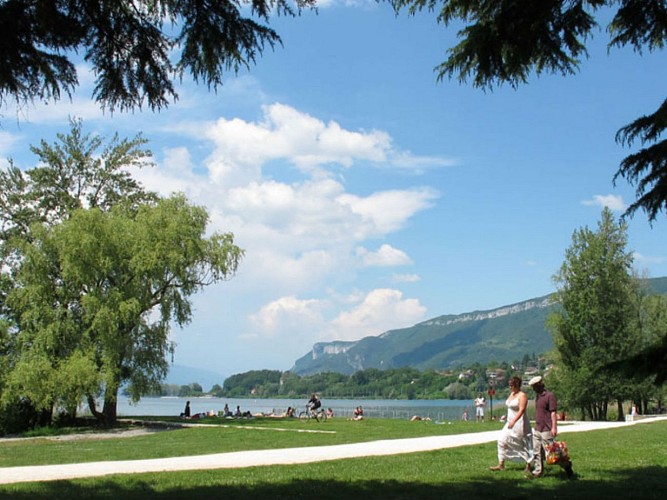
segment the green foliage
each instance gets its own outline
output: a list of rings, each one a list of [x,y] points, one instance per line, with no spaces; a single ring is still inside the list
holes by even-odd
[[[253,370],[241,375],[233,375],[227,378],[224,382],[223,387],[225,394],[231,397],[244,397],[252,395],[256,395],[260,397],[271,397],[265,388],[271,384],[276,384],[280,382],[281,372],[276,370]]]
[[[70,135],[59,135],[59,143],[32,148],[44,165],[23,173],[12,166],[0,175],[0,246],[2,261],[2,313],[7,324],[3,338],[9,360],[4,361],[0,375],[3,402],[26,396],[38,410],[60,409],[73,414],[83,398],[87,399],[92,413],[107,424],[115,422],[117,393],[122,385],[133,400],[158,389],[167,372],[167,356],[174,348],[167,338],[171,324],[182,326],[192,317],[190,297],[208,285],[233,276],[243,254],[230,233],[205,236],[209,216],[203,208],[190,205],[182,194],[163,199],[145,191],[124,169],[145,164],[151,153],[141,148],[144,140],[120,141],[116,137],[97,155],[104,141],[81,134],[81,122],[73,122]],[[97,411],[95,400],[101,394],[105,402],[101,412]]]
[[[223,397],[306,398],[314,392],[325,398],[343,398],[351,399],[364,398],[387,399],[468,399],[471,389],[465,385],[454,395],[447,392],[445,387],[458,381],[458,371],[444,374],[431,370],[421,371],[413,368],[405,367],[398,369],[380,370],[376,369],[360,370],[351,375],[329,372],[300,376],[292,372],[284,372],[267,370],[253,371],[232,375],[225,380],[223,389],[216,394]]]
[[[647,213],[650,222],[656,220],[661,211],[667,212],[667,183],[667,158],[665,152],[667,148],[667,140],[659,141],[667,126],[667,101],[666,99],[654,113],[640,117],[617,132],[616,139],[621,144],[630,146],[638,140],[644,147],[637,152],[628,156],[622,160],[620,167],[614,177],[614,182],[620,177],[625,178],[630,184],[635,185],[637,198],[627,209],[626,214],[632,214],[641,208]]]
[[[604,367],[613,361],[627,358],[641,341],[641,332],[636,321],[638,314],[638,282],[631,274],[632,255],[626,251],[627,236],[625,223],[616,224],[610,211],[605,209],[595,232],[585,227],[574,232],[571,245],[566,252],[566,258],[558,274],[553,278],[559,286],[557,294],[560,307],[549,318],[560,363],[561,394],[574,406],[582,409],[585,415],[594,419],[606,419],[608,407],[611,402],[622,401],[631,396],[632,384],[626,377],[604,371]]]
[[[198,397],[203,395],[203,390],[200,384],[195,382],[187,385],[180,386],[177,396],[181,397]]]
[[[294,15],[303,8],[314,5],[314,0],[298,0],[293,4],[284,0],[254,0],[203,2],[199,0],[106,0],[102,1],[74,0],[64,2],[13,0],[0,3],[0,28],[3,34],[3,48],[0,58],[0,104],[12,97],[20,104],[41,100],[58,100],[62,93],[70,95],[78,84],[77,70],[71,57],[78,52],[92,66],[97,79],[94,94],[95,99],[108,109],[132,110],[146,103],[152,109],[160,109],[178,97],[172,80],[188,73],[196,80],[214,88],[221,85],[226,73],[248,67],[264,49],[280,43],[280,38],[274,30],[257,21],[269,22],[271,15]]]

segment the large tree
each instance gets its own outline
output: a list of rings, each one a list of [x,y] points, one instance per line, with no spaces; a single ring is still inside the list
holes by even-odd
[[[627,377],[604,372],[604,367],[613,361],[625,358],[638,345],[640,338],[637,328],[637,281],[632,274],[632,254],[626,249],[627,239],[625,223],[616,223],[609,209],[604,208],[596,232],[586,227],[574,231],[571,245],[566,252],[565,260],[554,279],[558,288],[556,294],[559,307],[548,319],[561,365],[561,377],[563,394],[570,404],[583,410],[585,416],[598,420],[606,419],[609,403],[616,402],[619,406],[619,418],[622,414],[621,403],[631,396],[632,385]]]
[[[124,204],[131,207],[157,200],[155,193],[148,192],[132,177],[131,170],[151,166],[151,151],[145,148],[146,140],[139,135],[130,140],[120,138],[116,135],[106,143],[103,137],[84,133],[81,121],[71,120],[69,134],[58,134],[56,143],[50,144],[42,140],[39,146],[32,146],[31,151],[38,157],[38,166],[24,171],[15,166],[10,158],[8,168],[0,170],[0,315],[4,312],[6,293],[13,285],[11,278],[22,258],[17,243],[32,240],[33,226],[42,224],[53,225],[68,219],[75,210],[81,208],[98,208],[108,212],[114,205]]]
[[[208,217],[204,209],[188,205],[182,195],[137,207],[136,213],[123,207],[104,212],[98,209],[78,209],[66,222],[36,230],[33,241],[25,247],[24,258],[16,277],[15,286],[8,296],[8,305],[17,321],[18,357],[6,383],[9,394],[27,396],[39,409],[54,406],[68,410],[76,407],[83,397],[87,398],[92,413],[106,424],[115,422],[118,390],[124,384],[134,400],[159,386],[168,369],[168,355],[172,347],[168,337],[171,323],[183,325],[191,319],[192,313],[189,297],[207,285],[231,275],[236,269],[241,253],[230,234],[216,234],[208,238],[204,237]],[[102,394],[103,406],[101,413],[96,409],[96,397]]]
[[[2,39],[0,54],[0,105],[12,97],[20,104],[40,100],[57,100],[64,94],[70,95],[79,83],[74,57],[79,54],[91,65],[97,78],[93,96],[105,108],[127,110],[147,105],[152,109],[160,109],[177,97],[173,81],[187,74],[213,88],[221,84],[225,73],[250,65],[265,49],[280,43],[280,36],[268,26],[271,14],[293,16],[303,8],[314,5],[314,0],[129,0],[5,0],[0,3],[0,31]]]
[[[0,241],[3,252],[1,314],[10,324],[1,340],[10,348],[0,385],[4,401],[27,398],[37,410],[59,409],[71,414],[85,397],[93,414],[108,426],[115,422],[117,394],[123,384],[134,399],[155,389],[166,374],[171,346],[168,335],[171,324],[185,325],[192,317],[190,297],[209,284],[232,276],[243,253],[233,242],[232,233],[205,235],[209,216],[203,208],[192,206],[179,194],[163,200],[142,190],[125,168],[146,160],[150,153],[140,148],[142,141],[114,141],[98,156],[102,141],[82,135],[80,123],[74,121],[70,135],[60,137],[60,143],[53,146],[44,144],[35,150],[46,163],[24,173],[12,167],[0,176],[2,187],[0,211],[3,223]],[[101,411],[96,407],[99,396],[104,401]]]
[[[437,20],[447,27],[455,23],[462,23],[463,27],[458,32],[460,43],[449,49],[447,59],[436,68],[439,79],[457,76],[460,81],[471,79],[474,86],[491,89],[496,85],[507,83],[514,87],[526,83],[531,73],[553,72],[565,75],[574,74],[587,54],[586,42],[599,26],[596,16],[612,11],[613,16],[607,27],[610,48],[629,46],[639,53],[663,49],[667,41],[667,2],[663,0],[388,0],[397,11],[406,10],[413,14],[424,9],[437,12]],[[650,221],[654,221],[661,212],[667,212],[667,140],[662,139],[667,123],[667,99],[654,111],[621,128],[616,135],[617,142],[630,146],[639,141],[642,147],[622,161],[613,181],[622,177],[636,187],[636,199],[625,212],[630,215],[640,209],[645,211]]]

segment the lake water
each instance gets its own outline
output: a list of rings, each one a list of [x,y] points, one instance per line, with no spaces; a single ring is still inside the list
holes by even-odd
[[[120,397],[118,403],[118,415],[122,417],[135,416],[178,416],[183,411],[186,401],[190,400],[192,414],[214,411],[216,413],[222,410],[226,403],[233,412],[239,405],[242,412],[249,411],[253,413],[282,413],[290,406],[297,408],[297,413],[305,407],[306,400],[292,399],[244,399],[203,397],[195,398],[166,397],[160,398],[142,398],[138,404],[134,405],[126,398]],[[449,421],[462,419],[463,414],[466,410],[470,419],[474,419],[474,408],[471,401],[467,400],[365,400],[323,399],[323,407],[332,408],[336,416],[351,417],[355,407],[359,405],[363,407],[365,416],[379,418],[408,419],[415,415],[438,421]]]

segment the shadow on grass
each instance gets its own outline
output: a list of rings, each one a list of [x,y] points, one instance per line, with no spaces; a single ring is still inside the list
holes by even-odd
[[[621,470],[612,480],[588,479],[580,476],[570,480],[559,474],[536,480],[520,478],[516,475],[503,477],[497,476],[456,483],[438,483],[436,479],[428,484],[417,482],[389,480],[358,480],[354,481],[295,479],[290,482],[250,484],[230,484],[229,478],[222,480],[212,471],[199,481],[206,484],[166,487],[161,483],[159,474],[148,481],[137,476],[120,480],[101,478],[87,484],[78,482],[62,481],[19,486],[0,488],[0,498],[25,499],[116,499],[128,500],[141,499],[239,499],[298,499],[337,500],[351,498],[362,498],[366,500],[413,499],[431,499],[464,500],[480,498],[489,499],[524,499],[528,498],[587,499],[591,498],[658,499],[664,498],[667,467],[648,467]],[[191,484],[191,479],[186,476],[183,482]]]

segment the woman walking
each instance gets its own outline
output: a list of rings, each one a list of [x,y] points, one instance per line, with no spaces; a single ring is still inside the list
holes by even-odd
[[[530,423],[526,411],[528,399],[526,394],[521,390],[522,378],[515,376],[509,380],[510,394],[506,401],[507,411],[506,423],[502,430],[497,444],[498,454],[498,464],[489,468],[493,471],[500,471],[505,469],[505,462],[509,460],[524,463],[528,471],[533,457],[532,434]]]

